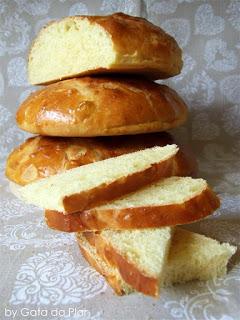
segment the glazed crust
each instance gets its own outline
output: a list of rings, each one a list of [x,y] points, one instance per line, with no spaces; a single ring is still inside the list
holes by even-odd
[[[100,234],[92,232],[90,233],[84,233],[83,235],[96,249],[98,255],[113,267],[117,268],[123,280],[137,291],[150,296],[157,297],[159,296],[159,278],[150,277],[146,275],[137,268],[134,264],[129,262],[126,258],[116,251]]]
[[[97,261],[86,249],[82,244],[80,240],[78,238],[78,244],[81,252],[83,256],[93,268],[95,268],[97,272],[98,272],[106,279],[109,284],[113,289],[116,294],[120,296],[125,294],[125,293],[121,285],[121,283],[116,275],[109,273],[111,272],[106,272],[102,267]]]
[[[78,21],[87,19],[91,24],[97,24],[103,28],[111,37],[114,49],[117,54],[115,63],[107,68],[97,67],[92,70],[88,70],[75,74],[71,74],[55,79],[43,81],[31,84],[46,84],[63,79],[86,75],[112,73],[124,73],[141,74],[155,80],[170,77],[179,74],[182,68],[182,52],[175,39],[165,32],[159,27],[154,25],[145,19],[138,17],[134,17],[121,13],[116,13],[106,16],[80,16],[68,17],[60,21],[54,21],[49,24],[59,24],[72,21],[77,23]],[[48,25],[41,30],[39,35],[33,43],[29,56],[29,63],[31,68],[31,61],[34,57],[35,48],[38,44],[38,40],[43,33],[47,31]]]
[[[27,139],[24,143],[12,151],[7,160],[6,169],[6,176],[12,181],[21,185],[25,185],[32,182],[64,171],[76,167],[98,161],[147,148],[158,146],[164,146],[168,144],[178,144],[170,134],[164,133],[147,134],[134,136],[101,137],[95,138],[64,138],[39,136]],[[196,174],[197,169],[197,164],[195,158],[185,146],[179,146],[180,149],[175,158],[174,170],[174,175],[184,176]]]
[[[21,105],[17,111],[16,120],[19,127],[24,130],[29,132],[43,135],[65,137],[85,137],[102,136],[135,134],[162,131],[179,126],[185,122],[187,117],[187,108],[185,104],[175,91],[164,85],[160,85],[142,78],[137,79],[121,78],[93,78],[85,77],[83,78],[66,80],[48,86],[43,89],[31,94]]]
[[[100,205],[105,204],[110,201],[135,191],[145,186],[157,181],[162,178],[171,176],[174,169],[174,162],[175,155],[169,158],[158,163],[154,163],[148,168],[141,171],[130,174],[124,177],[121,177],[112,182],[107,184],[105,183],[98,186],[87,191],[65,196],[62,200],[65,215],[71,214],[93,208]]]
[[[210,188],[206,188],[204,191],[181,204],[174,204],[158,206],[154,206],[119,209],[103,209],[93,208],[93,209],[73,214],[67,216],[60,212],[47,210],[45,212],[45,219],[48,227],[61,231],[70,232],[77,232],[102,230],[107,229],[122,230],[129,229],[154,228],[187,224],[204,218],[216,210],[220,204],[219,198],[215,194]]]

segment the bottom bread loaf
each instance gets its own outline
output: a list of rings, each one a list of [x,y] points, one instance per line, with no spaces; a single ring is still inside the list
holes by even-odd
[[[226,274],[228,261],[236,251],[236,247],[230,245],[226,243],[221,244],[217,241],[199,234],[188,231],[179,228],[175,228],[169,249],[166,245],[162,250],[167,250],[166,259],[163,270],[159,265],[160,269],[158,283],[158,290],[151,291],[151,288],[146,288],[149,284],[145,277],[149,278],[149,275],[153,273],[154,269],[149,258],[149,262],[147,256],[139,257],[141,253],[132,251],[130,256],[127,253],[127,249],[125,244],[125,254],[122,247],[123,243],[112,242],[111,235],[108,239],[107,231],[103,236],[99,233],[90,232],[86,233],[76,233],[77,240],[83,255],[89,263],[93,267],[104,276],[110,285],[118,295],[128,294],[134,291],[138,291],[151,296],[158,296],[160,287],[164,287],[193,280],[208,280],[220,277]],[[149,264],[148,276],[145,269],[144,271],[139,263],[139,259],[145,259],[145,265]],[[135,277],[138,273],[138,281],[134,280],[137,284],[137,289],[131,285],[134,281],[129,281],[129,276]],[[121,261],[125,260],[125,264],[113,259],[114,251],[118,253],[121,257]],[[133,261],[136,260],[134,266],[134,272],[125,269],[129,267],[129,260]],[[133,248],[129,239],[129,248]],[[110,246],[112,250],[108,256]],[[133,233],[136,231],[125,231]],[[152,248],[156,248],[156,243]],[[160,242],[159,246],[163,245]]]

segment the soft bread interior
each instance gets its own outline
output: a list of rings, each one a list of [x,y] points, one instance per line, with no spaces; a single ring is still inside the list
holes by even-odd
[[[182,283],[193,280],[208,280],[217,278],[225,275],[227,271],[227,265],[230,258],[235,253],[237,248],[226,243],[221,244],[215,240],[202,235],[185,230],[176,228],[176,231],[173,236],[167,262],[167,266],[165,270],[164,281],[165,286],[167,286],[176,283]]]
[[[10,192],[19,199],[24,201],[23,197],[22,196],[22,192],[23,186],[17,184],[11,181],[9,183],[9,188]]]
[[[101,232],[101,236],[119,253],[127,259],[127,261],[136,266],[146,275],[150,277],[156,278],[160,280],[164,267],[165,262],[167,257],[172,235],[172,228],[168,227],[163,228],[143,230],[119,231],[115,231],[109,230]]]
[[[175,177],[164,178],[157,182],[149,186],[143,188],[135,192],[125,196],[119,199],[109,202],[108,204],[96,207],[95,209],[100,210],[104,210],[108,209],[112,210],[118,210],[130,208],[157,206],[180,204],[185,202],[195,197],[203,192],[207,187],[207,182],[202,179],[194,179],[190,177],[177,177],[173,176]],[[10,182],[9,185],[10,189],[15,196],[24,201],[23,191],[25,187],[23,187],[12,182]]]
[[[177,283],[183,283],[194,280],[202,280],[204,281],[214,279],[225,275],[227,271],[227,265],[231,256],[235,253],[237,248],[226,243],[221,244],[217,241],[199,234],[195,233],[180,228],[176,228],[172,238],[168,256],[165,265],[164,273],[162,275],[163,279],[162,286],[167,287]],[[79,243],[84,245],[86,250],[90,252],[93,258],[97,259],[100,263],[102,262],[110,268],[112,274],[114,274],[119,278],[121,278],[119,271],[101,258],[97,253],[94,247],[90,245],[81,233],[77,234]],[[108,239],[114,244],[116,250],[121,251],[126,254],[127,247],[126,244],[118,243],[115,241],[120,232],[116,233],[114,241],[111,234]],[[147,265],[152,263],[153,256],[148,257],[147,253],[143,252],[142,251],[140,259],[146,260],[149,259]],[[141,242],[146,242],[148,237],[148,231],[140,231],[142,234]],[[132,236],[127,230],[123,237],[129,239],[127,245],[131,247],[130,240]],[[123,289],[126,284],[122,279]],[[107,238],[107,234],[105,232],[105,238]],[[135,265],[140,269],[140,265]],[[129,291],[122,289],[127,293]],[[156,245],[155,241],[152,246]],[[128,232],[130,236],[126,236]],[[147,272],[151,272],[151,268]]]
[[[207,188],[207,182],[202,179],[194,179],[190,177],[172,177],[168,178],[162,179],[155,183],[149,186],[145,187],[138,191],[111,202],[105,205],[99,206],[98,209],[122,209],[134,207],[157,206],[172,204],[183,203],[188,200],[195,197]]]
[[[109,184],[117,180],[138,172],[143,172],[154,164],[168,159],[172,157],[177,153],[178,149],[176,145],[168,145],[164,147],[155,147],[127,154],[78,167],[67,171],[29,184],[21,189],[21,197],[27,202],[43,208],[64,212],[63,199],[68,196],[88,191],[105,184]]]
[[[109,68],[114,62],[116,58],[116,55],[110,35],[98,24],[94,23],[90,23],[88,19],[73,19],[63,19],[57,23],[53,23],[47,26],[47,32],[43,29],[33,46],[29,58],[29,81],[33,84],[50,81],[59,77],[64,78],[65,76],[74,75],[87,70],[97,69],[100,65],[103,68]]]

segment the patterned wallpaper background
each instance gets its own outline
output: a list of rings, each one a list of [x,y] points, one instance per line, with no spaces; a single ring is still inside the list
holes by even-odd
[[[46,310],[46,314],[41,314],[33,319],[58,319],[50,312],[55,307],[66,311],[60,319],[112,319],[153,319],[170,320],[174,319],[189,320],[240,320],[240,274],[239,255],[233,260],[232,269],[226,278],[206,283],[195,283],[164,290],[159,301],[137,295],[120,298],[114,296],[101,277],[84,262],[75,243],[73,235],[59,233],[48,230],[44,224],[41,211],[33,207],[24,205],[10,193],[4,173],[5,159],[12,148],[20,143],[29,135],[17,129],[14,118],[17,107],[35,88],[28,84],[26,75],[27,53],[31,42],[41,27],[49,21],[68,15],[85,14],[106,14],[118,11],[145,17],[163,28],[177,39],[184,52],[184,67],[180,75],[164,82],[174,88],[183,96],[190,109],[190,117],[186,125],[173,131],[179,140],[190,144],[199,161],[200,175],[208,180],[221,197],[222,205],[212,218],[199,222],[189,228],[213,237],[239,245],[240,209],[240,46],[240,0],[95,0],[91,1],[61,0],[0,0],[0,221],[0,319],[10,319],[9,312],[16,311],[15,319],[23,319],[22,308]],[[71,308],[86,309],[87,311],[70,316],[67,312]]]

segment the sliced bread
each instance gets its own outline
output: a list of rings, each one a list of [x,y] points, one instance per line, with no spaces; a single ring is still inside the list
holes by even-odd
[[[162,282],[165,263],[167,258],[172,236],[172,228],[167,227],[147,230],[121,231],[102,231],[100,234],[96,233],[86,233],[84,236],[89,239],[93,238],[94,244],[99,255],[108,263],[118,269],[124,281],[131,286],[137,291],[141,292],[147,295],[158,296]],[[78,233],[77,236],[81,239],[83,233]]]
[[[21,197],[27,202],[46,209],[54,210],[68,214],[88,209],[107,202],[134,191],[146,185],[158,180],[162,177],[171,176],[173,169],[174,158],[178,150],[177,145],[168,145],[163,147],[154,147],[89,164],[79,167],[71,169],[65,172],[48,177],[24,186],[21,190]]]
[[[227,271],[227,265],[230,258],[236,251],[236,247],[232,246],[227,243],[221,244],[215,240],[201,235],[178,228],[176,228],[172,238],[171,244],[167,260],[165,265],[162,286],[167,287],[177,283],[183,283],[194,280],[202,280],[204,281],[214,279],[225,275]],[[104,245],[102,244],[103,248],[99,251],[99,246],[95,243],[99,241],[99,235],[97,239],[93,233],[80,233],[76,236],[82,253],[88,262],[97,269],[97,271],[103,275],[117,294],[128,294],[134,291],[133,287],[125,282],[121,274],[121,271],[114,262],[105,255]],[[144,287],[146,285],[143,281],[140,287]],[[137,266],[140,273],[142,272]]]
[[[28,64],[29,80],[31,84],[42,84],[82,75],[102,73],[138,73],[143,74],[155,79],[164,78],[178,74],[182,67],[181,50],[174,39],[159,27],[154,25],[143,18],[130,16],[122,13],[113,13],[115,14],[104,16],[77,16],[67,17],[59,21],[54,21],[43,28],[35,40],[30,51]]]
[[[49,227],[60,231],[71,232],[93,230],[116,229],[114,230],[142,228],[152,228],[190,223],[210,215],[213,211],[219,207],[219,199],[208,186],[206,181],[202,179],[193,179],[189,177],[172,177],[165,178],[132,194],[123,197],[108,204],[81,212],[69,215],[65,215],[56,211],[45,211],[45,218],[46,222]]]
[[[165,287],[177,283],[182,283],[193,280],[202,280],[204,281],[224,276],[227,271],[227,264],[232,255],[236,253],[237,247],[231,245],[227,243],[220,244],[218,241],[202,235],[178,228],[176,228],[176,231],[173,236],[167,262],[167,266],[165,270],[164,281]]]
[[[134,289],[124,281],[116,267],[114,267],[104,260],[97,252],[95,247],[89,243],[87,239],[81,235],[79,235],[77,240],[82,254],[92,267],[96,269],[102,276],[104,276],[108,283],[113,289],[117,295],[126,295],[131,293],[134,292]]]

